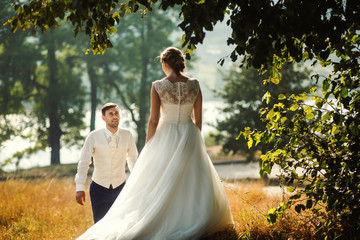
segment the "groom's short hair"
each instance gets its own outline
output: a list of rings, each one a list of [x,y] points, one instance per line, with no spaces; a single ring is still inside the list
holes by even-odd
[[[114,103],[107,103],[103,105],[101,109],[102,115],[105,116],[106,109],[107,110],[110,108],[114,107],[118,109],[119,109],[118,105]]]

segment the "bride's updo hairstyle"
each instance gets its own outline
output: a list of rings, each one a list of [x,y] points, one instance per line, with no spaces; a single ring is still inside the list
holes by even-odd
[[[161,62],[165,62],[177,73],[184,72],[185,68],[186,68],[185,63],[185,59],[181,51],[178,49],[174,47],[169,47],[163,51],[160,56],[160,58]]]

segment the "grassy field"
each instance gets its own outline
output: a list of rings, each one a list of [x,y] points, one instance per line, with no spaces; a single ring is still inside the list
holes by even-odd
[[[74,239],[86,230],[92,223],[91,207],[88,192],[85,206],[78,205],[75,200],[75,185],[72,177],[54,177],[54,174],[44,174],[48,177],[21,179],[9,179],[0,182],[0,239]],[[275,207],[281,200],[283,196],[268,196],[263,191],[263,184],[259,182],[224,182],[225,187],[236,226],[235,231],[228,231],[215,235],[209,239],[314,239],[314,222],[309,214],[298,215],[290,209],[274,226],[266,223],[266,215],[269,209]]]

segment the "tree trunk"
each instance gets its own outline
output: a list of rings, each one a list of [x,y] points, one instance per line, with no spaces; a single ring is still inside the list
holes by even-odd
[[[90,81],[91,97],[91,110],[90,127],[90,131],[96,130],[95,129],[95,120],[96,116],[97,98],[97,87],[96,74],[94,70],[94,68],[88,61],[87,64],[88,73]]]
[[[49,95],[48,110],[50,126],[49,129],[49,141],[51,149],[51,165],[56,165],[60,164],[60,149],[61,147],[60,142],[60,138],[62,134],[60,127],[60,122],[58,116],[58,105],[57,101],[58,99],[57,95],[58,87],[57,70],[55,54],[55,43],[51,30],[47,36],[48,67],[49,73]]]
[[[137,146],[140,152],[145,143],[146,137],[146,128],[148,108],[147,99],[141,99],[149,95],[148,94],[147,81],[148,75],[149,53],[147,39],[147,34],[151,29],[151,24],[150,19],[147,19],[147,23],[146,28],[144,25],[143,27],[141,36],[142,38],[142,70],[140,86],[139,116],[139,120],[137,126],[138,139]]]

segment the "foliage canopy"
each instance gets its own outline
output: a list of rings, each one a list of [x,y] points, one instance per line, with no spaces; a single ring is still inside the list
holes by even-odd
[[[141,149],[145,141],[147,116],[148,117],[151,81],[158,79],[162,76],[161,64],[154,60],[164,48],[172,44],[169,37],[175,28],[173,19],[169,18],[170,10],[165,14],[161,9],[148,14],[147,18],[141,19],[140,14],[125,15],[115,29],[120,33],[111,37],[115,48],[102,55],[84,54],[82,48],[88,42],[81,33],[75,40],[71,33],[72,27],[69,23],[62,21],[61,28],[56,31],[51,30],[32,36],[27,31],[18,31],[13,34],[9,31],[10,25],[5,26],[0,34],[2,40],[0,46],[0,67],[5,70],[0,73],[1,110],[0,115],[0,146],[7,141],[21,138],[30,144],[24,144],[23,150],[17,148],[15,153],[3,162],[2,166],[12,163],[18,165],[21,159],[44,149],[51,149],[51,164],[60,164],[60,150],[62,146],[70,147],[81,143],[83,139],[79,131],[85,128],[84,119],[85,99],[90,95],[91,101],[91,124],[94,130],[96,105],[111,101],[117,102],[121,101],[123,106],[130,112],[131,120],[136,124],[138,148]],[[9,9],[10,0],[0,0],[3,4],[1,23],[12,14],[14,9]],[[57,128],[52,128],[53,123],[58,124]],[[53,162],[53,155],[58,157]],[[89,93],[84,89],[90,89]]]
[[[37,37],[29,36],[29,32],[17,32],[12,35],[9,28],[5,26],[0,33],[1,42],[0,61],[0,66],[2,70],[0,76],[0,101],[1,105],[0,118],[0,145],[7,141],[21,139],[26,140],[13,149],[17,151],[9,158],[4,160],[1,167],[12,162],[17,166],[21,159],[42,150],[51,149],[51,164],[60,164],[60,151],[61,145],[68,146],[74,146],[82,137],[77,133],[84,128],[83,120],[84,92],[80,81],[81,68],[74,59],[74,52],[75,46],[71,44],[63,44],[66,33],[66,27],[55,33],[49,32]],[[10,1],[2,0],[2,17],[13,14],[8,7]],[[57,57],[55,57],[55,47],[57,51]]]
[[[279,81],[278,85],[272,84],[262,84],[264,80],[269,78],[269,73],[261,74],[256,68],[239,68],[235,63],[232,67],[223,73],[223,78],[224,86],[216,92],[225,102],[225,107],[222,108],[224,118],[217,121],[216,127],[220,132],[216,137],[224,141],[223,150],[226,153],[238,153],[245,154],[248,159],[256,160],[259,151],[264,153],[274,145],[270,144],[266,145],[261,143],[249,149],[247,143],[241,138],[237,141],[233,141],[245,127],[250,127],[257,130],[262,131],[266,129],[266,123],[263,122],[259,114],[260,109],[267,107],[271,108],[278,101],[272,100],[268,103],[261,100],[267,91],[272,95],[277,95],[283,93],[291,93],[298,94],[310,89],[310,74],[309,69],[304,66],[297,66],[290,64],[285,65],[280,71],[283,81]]]

